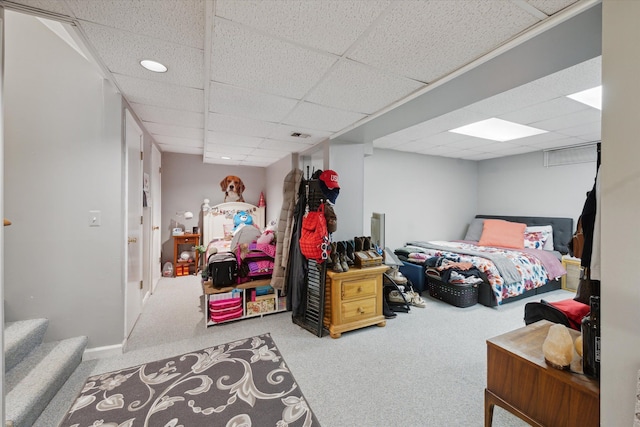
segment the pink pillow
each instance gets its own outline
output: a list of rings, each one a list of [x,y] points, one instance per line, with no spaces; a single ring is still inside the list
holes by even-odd
[[[483,231],[480,239],[477,245],[484,246],[494,246],[518,249],[524,248],[524,232],[526,228],[526,224],[493,219],[485,219],[483,227]]]

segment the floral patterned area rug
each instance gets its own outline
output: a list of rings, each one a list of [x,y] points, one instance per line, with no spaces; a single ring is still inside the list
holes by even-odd
[[[320,426],[270,335],[265,334],[129,368],[90,377],[59,427],[90,427],[94,426],[125,427],[143,426],[186,427],[217,426],[224,427],[257,426],[291,427],[300,426]]]

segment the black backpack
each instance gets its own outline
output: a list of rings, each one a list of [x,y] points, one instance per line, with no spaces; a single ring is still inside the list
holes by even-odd
[[[217,288],[234,285],[237,283],[238,271],[238,264],[235,255],[229,252],[224,252],[211,255],[208,262],[208,274],[212,281],[213,286]]]

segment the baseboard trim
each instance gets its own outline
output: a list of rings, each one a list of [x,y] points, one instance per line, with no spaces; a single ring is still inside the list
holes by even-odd
[[[90,360],[106,358],[110,357],[119,356],[123,354],[123,345],[121,344],[119,345],[113,345],[109,346],[97,347],[85,350],[83,354],[83,361]]]

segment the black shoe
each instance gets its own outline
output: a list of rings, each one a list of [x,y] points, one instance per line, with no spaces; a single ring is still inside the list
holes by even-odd
[[[397,317],[397,314],[389,308],[386,299],[383,299],[383,314],[386,319],[391,319]]]

